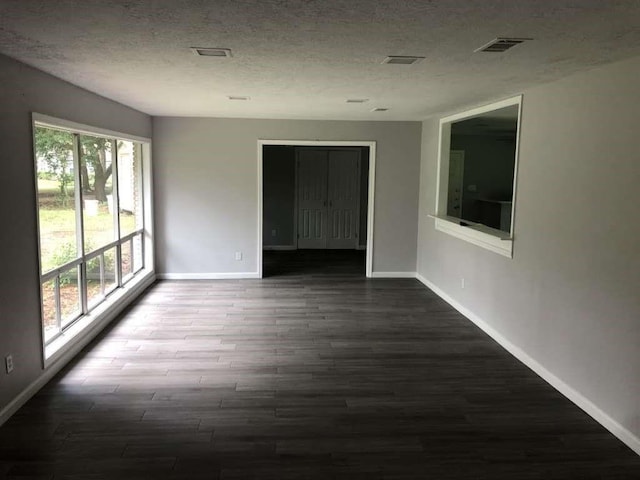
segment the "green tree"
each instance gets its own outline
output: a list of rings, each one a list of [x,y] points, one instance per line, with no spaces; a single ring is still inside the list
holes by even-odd
[[[62,201],[65,204],[69,195],[68,188],[73,182],[74,177],[73,168],[73,150],[74,134],[44,127],[36,127],[35,140],[37,158],[45,162],[47,171],[59,182],[59,194]],[[112,164],[107,165],[107,154],[111,149],[112,141],[104,138],[80,135],[80,170],[83,195],[93,195],[101,202],[106,202],[106,185],[112,173]]]
[[[67,132],[40,127],[36,127],[35,138],[36,157],[46,165],[46,171],[50,174],[58,181],[59,189],[58,193],[61,203],[66,204],[69,194],[68,187],[73,181],[73,135]]]
[[[112,166],[110,162],[107,166],[107,154],[111,149],[112,141],[104,138],[84,136],[80,136],[81,152],[81,171],[83,187],[83,193],[95,195],[95,198],[101,202],[107,201],[106,192],[106,184],[112,173]],[[93,178],[93,184],[90,183]]]

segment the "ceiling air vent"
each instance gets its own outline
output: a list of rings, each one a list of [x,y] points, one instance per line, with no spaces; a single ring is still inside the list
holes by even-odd
[[[484,45],[473,52],[479,52],[500,53],[504,52],[509,49],[526,41],[533,40],[530,38],[511,38],[499,37]]]
[[[346,103],[353,103],[358,104],[365,103],[369,101],[369,99],[365,99],[364,98],[360,99],[348,99],[347,98]]]
[[[388,56],[380,63],[384,64],[388,64],[409,65],[414,64],[420,61],[426,57],[414,56]]]
[[[232,57],[231,49],[225,48],[211,48],[191,47],[192,52],[197,56],[216,57]]]
[[[246,96],[229,96],[227,97],[229,100],[244,101],[250,100],[250,97]]]
[[[387,108],[382,107],[378,107],[373,109],[372,108],[371,112],[384,112],[390,110]]]

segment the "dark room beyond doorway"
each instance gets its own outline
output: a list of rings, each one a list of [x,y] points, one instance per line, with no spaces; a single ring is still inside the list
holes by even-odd
[[[365,274],[369,185],[369,146],[324,146],[263,145],[263,271],[265,276],[301,273]]]

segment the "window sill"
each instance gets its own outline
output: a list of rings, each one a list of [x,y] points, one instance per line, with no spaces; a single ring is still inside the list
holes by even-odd
[[[462,226],[459,219],[452,217],[435,217],[435,229],[463,240],[509,258],[512,258],[513,244],[513,239],[509,237],[508,233],[479,224],[471,224],[467,226]]]
[[[88,314],[84,316],[48,345],[44,347],[44,369],[48,368],[72,350],[81,350],[96,335],[131,303],[149,286],[155,281],[155,272],[150,270],[142,270],[122,288],[115,291],[103,302]]]

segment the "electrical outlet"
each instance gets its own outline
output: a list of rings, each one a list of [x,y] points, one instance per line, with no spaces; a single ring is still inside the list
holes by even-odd
[[[8,374],[12,372],[14,368],[13,360],[12,355],[9,355],[5,357],[5,361],[6,373]]]
[[[241,261],[242,259],[242,252],[238,251],[239,252],[235,252],[235,260],[237,261]]]
[[[465,289],[465,279],[463,276],[461,279],[461,288],[464,289]]]
[[[271,234],[272,237],[274,237],[278,234],[277,233],[276,229],[272,229]]]

